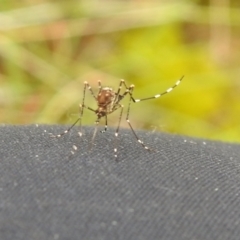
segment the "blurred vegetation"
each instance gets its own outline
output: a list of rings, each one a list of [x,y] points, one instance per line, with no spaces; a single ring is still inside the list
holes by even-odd
[[[134,97],[139,98],[149,97],[164,91],[175,83],[184,74],[184,80],[173,92],[161,98],[131,105],[130,119],[135,129],[147,129],[227,141],[240,142],[240,102],[240,5],[239,1],[221,0],[198,1],[182,0],[158,1],[135,0],[123,1],[71,0],[65,1],[33,0],[1,0],[0,9],[0,122],[8,124],[53,123],[71,124],[79,114],[78,106],[82,99],[83,82],[88,81],[94,89],[97,85],[97,80],[101,80],[103,85],[117,88],[120,80],[124,78],[128,85],[135,84]],[[91,112],[85,111],[83,123],[89,125],[94,123],[95,117]],[[109,116],[109,126],[115,126],[119,116],[117,112]],[[95,101],[89,95],[86,100],[88,105],[94,107]],[[123,117],[121,127],[128,127]],[[128,98],[123,104],[128,105]]]

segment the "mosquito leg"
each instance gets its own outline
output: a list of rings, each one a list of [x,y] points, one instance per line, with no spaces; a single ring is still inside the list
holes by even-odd
[[[105,117],[105,125],[104,130],[100,131],[102,133],[106,132],[108,128],[107,118],[107,114]]]
[[[80,114],[82,117],[83,113],[83,109],[85,108],[91,111],[95,112],[95,110],[85,105],[79,104],[79,109],[81,109]],[[79,130],[78,134],[81,138],[82,134],[82,124],[81,119],[79,119],[80,121],[80,125],[79,123],[80,127],[80,132]]]
[[[91,142],[89,145],[89,146],[88,150],[89,148],[89,152],[92,148],[93,143],[95,139],[98,127],[100,118],[98,118],[95,122],[95,127],[94,132],[92,137]]]
[[[115,100],[116,99],[115,103],[117,103],[123,98],[122,96],[119,100],[120,93],[122,86],[123,84],[124,86],[125,82],[122,78],[121,80],[116,94]]]
[[[59,134],[55,135],[51,133],[50,132],[50,137],[57,138],[59,138],[68,133],[80,120],[81,123],[81,117],[79,117],[68,129],[63,132]],[[79,105],[80,109],[85,108],[90,109],[88,110],[95,111],[89,107],[85,106],[82,106],[81,104]],[[78,133],[80,137],[81,135],[82,137],[81,129],[81,125],[80,127],[80,132]],[[81,110],[80,112],[82,112]],[[82,115],[81,113],[80,115]]]
[[[57,138],[59,138],[68,133],[77,123],[80,119],[79,117],[68,129],[63,132],[59,134],[55,135],[51,133],[49,133],[50,135],[50,137]]]
[[[149,151],[152,151],[152,149],[151,149],[144,144],[142,140],[141,141],[135,132],[131,124],[129,119],[126,119],[126,120],[128,123],[134,135],[137,140],[144,148],[145,149]]]
[[[79,105],[80,115],[78,119],[66,130],[62,133],[55,135],[51,133],[50,132],[50,136],[55,138],[57,137],[59,138],[66,134],[79,122],[80,127],[80,131],[78,133],[81,138],[82,134],[82,118],[84,110],[84,108],[86,108],[92,111],[94,111],[93,109],[84,105],[85,100],[86,88],[88,88],[95,99],[97,98],[95,97],[90,85],[86,82],[84,82],[84,86],[83,95],[82,104]]]
[[[99,93],[98,91],[98,95],[102,89],[101,81],[99,79],[98,83]]]
[[[151,149],[144,144],[142,140],[140,140],[140,139],[137,135],[132,126],[129,119],[130,108],[131,104],[132,94],[134,87],[134,85],[131,85],[129,88],[129,93],[130,97],[128,106],[126,120],[129,126],[132,131],[133,134],[138,142],[139,143],[141,144],[143,148],[149,151],[151,151]]]
[[[157,94],[154,96],[141,99],[134,99],[132,95],[131,96],[132,101],[136,103],[142,101],[153,99],[159,98],[160,97],[171,92],[171,91],[179,85],[184,77],[183,75],[175,84],[175,85],[169,88],[165,91],[159,94]]]
[[[85,87],[87,87],[91,94],[94,98],[96,101],[97,99],[97,98],[94,93],[92,89],[92,88],[86,80],[84,83]]]
[[[123,105],[118,106],[121,107],[121,111],[120,114],[117,128],[115,134],[115,144],[114,153],[114,157],[117,158],[117,150],[118,140],[118,136],[120,124],[122,117],[123,109]]]
[[[82,133],[81,128],[81,120],[83,115],[83,111],[84,107],[81,106],[84,106],[85,97],[86,89],[86,88],[88,85],[85,81],[84,86],[83,95],[82,104],[79,109],[80,109],[80,115],[78,119],[66,130],[62,133],[55,135],[51,133],[50,134],[51,137],[56,137],[54,138],[59,137],[57,138],[61,137],[66,134],[76,125],[79,120],[80,123],[80,131],[79,135],[81,136],[82,135],[81,131]]]
[[[85,105],[79,104],[80,109],[81,108],[85,108],[91,111],[95,112],[96,111],[92,108]]]
[[[85,105],[80,104],[79,107],[80,110],[81,108],[80,115],[84,114],[83,113],[83,108],[85,108],[91,111],[94,111],[95,113],[95,110]],[[77,150],[78,149],[76,145],[74,145],[72,146],[73,150],[71,150],[71,153],[74,154]],[[79,136],[82,137],[82,128],[81,121],[80,122],[80,131],[78,133]],[[79,117],[79,120],[82,120],[80,119]]]
[[[118,109],[119,105],[118,107],[120,101],[128,94],[130,94],[131,98],[132,98],[130,91],[132,87],[133,89],[134,87],[134,85],[132,85],[128,88],[125,83],[124,80],[121,80],[120,87],[121,89],[121,85],[124,84],[126,88],[125,92],[121,95],[118,93],[117,92],[118,96],[117,94],[118,97],[116,98],[115,105],[117,106],[114,110]]]
[[[121,81],[123,81],[123,85],[124,85],[126,89],[124,94],[123,94],[121,99],[120,100],[125,97],[126,94],[127,96],[128,92],[130,96],[132,101],[135,102],[135,100],[132,95],[131,91],[133,90],[135,86],[133,85],[132,85],[129,87],[127,86],[124,80]]]

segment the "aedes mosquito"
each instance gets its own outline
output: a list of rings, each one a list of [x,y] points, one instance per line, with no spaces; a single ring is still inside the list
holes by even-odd
[[[108,128],[108,118],[107,120],[108,115],[114,112],[120,108],[120,113],[117,127],[115,133],[115,140],[114,155],[117,159],[117,139],[118,139],[120,123],[122,118],[123,108],[124,106],[119,103],[125,98],[125,96],[129,95],[129,100],[126,117],[126,120],[130,128],[138,143],[140,143],[145,150],[151,151],[151,149],[144,144],[142,140],[140,140],[133,128],[130,122],[129,117],[131,102],[138,103],[138,102],[158,98],[166,94],[170,93],[173,89],[179,85],[182,80],[184,76],[182,76],[173,86],[169,88],[165,91],[159,94],[153,95],[155,96],[139,99],[135,99],[133,96],[134,85],[127,86],[124,80],[122,79],[116,92],[112,88],[108,87],[103,87],[100,80],[98,82],[98,86],[99,90],[96,96],[92,89],[92,88],[87,81],[84,82],[83,97],[82,102],[79,106],[80,111],[80,115],[78,119],[66,130],[62,133],[57,135],[50,134],[53,137],[59,138],[66,134],[79,122],[80,127],[80,131],[78,133],[81,138],[82,136],[82,119],[85,108],[95,113],[97,117],[95,124],[95,129],[91,141],[90,149],[91,148],[97,133],[98,126],[101,118],[105,118],[105,126],[102,132],[106,132]],[[90,93],[96,101],[97,105],[97,109],[96,110],[90,107],[85,105],[85,99],[86,89],[88,89]],[[125,91],[121,94],[122,85],[125,87]],[[77,148],[74,144],[73,148],[76,152]],[[73,150],[71,154],[74,154]]]

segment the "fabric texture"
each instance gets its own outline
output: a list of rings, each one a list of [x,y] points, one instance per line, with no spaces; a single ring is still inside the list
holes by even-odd
[[[115,160],[113,151],[115,144],[114,129],[104,133],[98,133],[91,150],[88,150],[93,131],[92,127],[83,127],[84,133],[81,139],[77,133],[77,127],[61,138],[50,138],[49,132],[56,134],[66,130],[66,126],[51,126],[43,125],[15,126],[1,125],[0,130],[1,137],[0,152],[0,240],[38,240],[42,239],[65,240],[92,239],[111,240],[154,240],[158,239],[171,240],[227,240],[240,239],[240,145],[168,134],[137,131],[140,139],[155,151],[149,153],[137,142],[130,130],[120,129],[118,146],[119,158]],[[77,150],[73,150],[73,145],[77,146]]]

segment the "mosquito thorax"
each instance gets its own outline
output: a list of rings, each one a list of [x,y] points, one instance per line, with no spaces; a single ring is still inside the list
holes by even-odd
[[[105,87],[107,88],[102,88],[97,97],[97,100],[98,106],[105,106],[112,102],[114,98],[115,94],[113,90],[112,89],[112,88]]]

